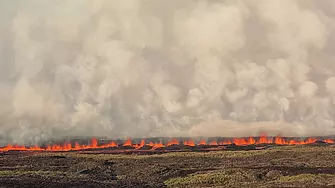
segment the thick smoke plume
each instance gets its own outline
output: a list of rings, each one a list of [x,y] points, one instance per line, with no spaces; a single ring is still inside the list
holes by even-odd
[[[290,136],[328,135],[335,134],[335,34],[335,1],[329,0],[192,0],[61,0],[54,1],[34,0],[0,0],[0,142],[33,143],[60,136],[150,137],[155,136],[248,136],[265,132]]]

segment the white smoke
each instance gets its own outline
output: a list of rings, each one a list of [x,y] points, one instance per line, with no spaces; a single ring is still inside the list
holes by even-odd
[[[22,1],[16,0],[8,1],[2,0],[0,4],[0,142],[32,143],[59,136],[106,136],[110,137],[193,136],[249,136],[264,132],[293,136],[324,135],[335,134],[335,64],[335,38],[332,34],[335,30],[335,3],[331,0],[271,0],[225,0],[220,1],[202,0],[171,0],[167,1],[147,0],[72,0],[47,1],[39,0]]]

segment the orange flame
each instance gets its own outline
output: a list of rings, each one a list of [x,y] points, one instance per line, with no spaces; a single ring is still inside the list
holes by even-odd
[[[218,144],[220,145],[229,145],[233,143],[229,140],[227,141],[223,141]]]
[[[132,146],[132,142],[131,139],[127,139],[124,143],[123,146]]]
[[[323,141],[330,144],[334,144],[334,140],[329,139],[325,139],[327,140],[325,140]]]
[[[239,146],[257,144],[266,144],[289,145],[301,145],[314,143],[318,140],[315,138],[308,138],[305,140],[293,140],[285,139],[282,137],[278,136],[274,138],[268,138],[265,134],[256,140],[254,137],[244,138],[235,138],[219,142],[215,141],[215,140],[208,143],[204,140],[200,140],[197,144],[192,139],[184,141],[183,145],[187,146],[206,145],[216,146],[221,145],[226,145],[235,144]],[[89,145],[81,145],[76,142],[72,145],[71,143],[65,143],[62,145],[57,144],[49,145],[45,147],[41,148],[42,147],[36,145],[29,147],[9,144],[1,148],[0,147],[0,152],[9,151],[71,151],[88,149],[105,148],[115,148],[120,146],[117,143],[113,141],[109,143],[100,145],[99,144],[96,138],[92,138],[92,139]],[[139,143],[133,145],[131,139],[127,139],[121,146],[131,146],[137,149],[141,148],[146,145],[151,146],[153,150],[158,148],[162,148],[168,146],[176,145],[180,145],[180,142],[176,139],[169,140],[165,146],[162,142],[155,143],[151,142],[147,144],[144,139]],[[320,140],[329,144],[334,144],[334,140],[330,139]]]
[[[92,148],[96,148],[98,145],[96,138],[93,137],[91,141],[91,146]]]
[[[141,147],[145,146],[145,140],[143,139],[139,145],[138,148],[143,148]]]
[[[173,139],[169,141],[168,140],[167,146],[178,145],[179,145],[179,141],[177,139]]]
[[[254,138],[253,137],[249,137],[249,139],[247,143],[250,144],[255,144],[256,142]]]
[[[184,145],[189,146],[195,146],[195,145],[194,141],[190,139],[191,140],[185,141],[183,143]]]
[[[213,146],[217,146],[218,145],[217,141],[212,141],[212,143],[211,141],[209,145]]]
[[[152,142],[151,141],[150,143],[146,145],[153,147],[155,144]]]
[[[155,143],[152,148],[152,150],[159,148],[165,147],[160,141],[159,143]]]
[[[199,145],[207,145],[205,140],[201,140],[198,144]]]
[[[275,140],[275,144],[282,145],[287,145],[288,143],[288,142],[284,140],[284,139],[280,137],[276,137]]]
[[[102,145],[101,148],[105,148],[114,147],[118,147],[118,146],[113,140],[112,142]],[[79,147],[80,147],[80,146],[79,145]]]
[[[237,146],[244,145],[248,145],[246,141],[242,138],[234,138],[233,140],[234,144],[239,145]]]

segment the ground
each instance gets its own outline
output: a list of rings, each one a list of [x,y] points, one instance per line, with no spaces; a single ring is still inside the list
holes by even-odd
[[[193,187],[275,187],[335,187],[335,145],[326,146],[287,146],[275,147],[264,150],[242,151],[183,152],[174,152],[162,154],[146,155],[103,154],[73,153],[46,153],[16,152],[4,154],[0,154],[0,187]]]

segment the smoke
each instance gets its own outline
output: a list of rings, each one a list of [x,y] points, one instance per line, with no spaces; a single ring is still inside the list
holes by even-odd
[[[60,136],[106,136],[111,138],[122,137],[183,136],[240,136],[255,135],[262,131],[277,134],[300,136],[335,134],[335,63],[335,36],[335,3],[331,0],[318,1],[314,0],[224,0],[220,1],[200,0],[171,0],[167,1],[147,0],[136,1],[126,0],[74,0],[45,1],[41,0],[0,0],[0,142],[33,143]]]

